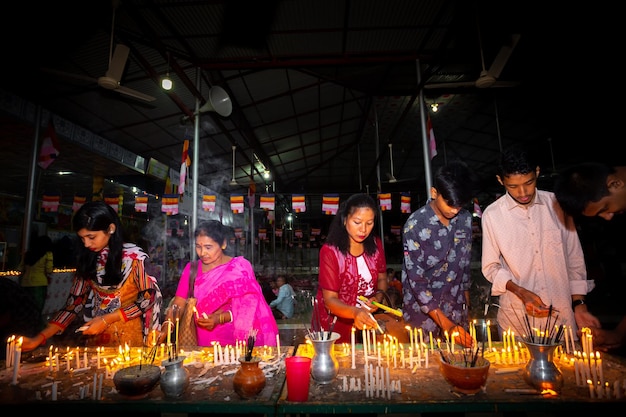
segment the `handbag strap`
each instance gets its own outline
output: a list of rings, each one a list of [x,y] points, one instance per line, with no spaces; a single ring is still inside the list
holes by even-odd
[[[189,286],[187,298],[193,297],[194,295],[194,289],[195,279],[197,272],[197,261],[192,261],[190,264],[189,282]]]

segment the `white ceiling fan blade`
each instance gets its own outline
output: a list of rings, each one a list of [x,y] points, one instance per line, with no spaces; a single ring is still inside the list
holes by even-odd
[[[117,44],[107,70],[105,76],[113,79],[119,83],[123,74],[129,54],[130,50],[126,45],[121,44]]]
[[[130,88],[119,85],[118,86],[118,87],[113,90],[117,92],[128,96],[134,98],[144,101],[149,102],[155,101],[157,99],[154,97],[149,95]]]
[[[511,34],[511,40],[510,44],[503,45],[502,47],[496,56],[489,69],[488,74],[497,79],[500,75],[512,53],[518,42],[520,38],[520,34]]]

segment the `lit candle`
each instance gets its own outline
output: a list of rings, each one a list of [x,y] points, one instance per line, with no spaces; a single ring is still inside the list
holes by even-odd
[[[169,319],[167,322],[167,342],[168,350],[171,343],[171,327],[172,323]]]
[[[604,382],[603,369],[602,361],[600,357],[600,353],[598,352],[596,352],[596,365],[598,372],[599,379],[600,383],[604,385],[605,381]]]
[[[21,356],[21,348],[23,340],[23,339],[24,338],[20,337],[14,349],[13,370],[12,385],[16,385],[20,368]]]
[[[413,333],[411,327],[407,325],[407,326],[404,327],[408,330],[410,338],[410,346],[412,347],[414,346]]]
[[[351,352],[352,362],[351,367],[352,369],[356,369],[355,360],[355,336],[356,330],[354,326],[353,326],[351,330]]]
[[[418,328],[419,339],[420,345],[420,349],[422,348],[423,344],[423,332],[421,328]]]
[[[594,385],[591,380],[588,379],[587,382],[589,390],[590,398],[595,398],[595,390]]]
[[[369,364],[368,363],[368,350],[367,337],[366,326],[364,325],[362,332],[363,342],[363,346],[365,365]]]
[[[488,347],[490,351],[492,348],[492,344],[491,329],[490,320],[488,320],[487,323],[487,331]]]

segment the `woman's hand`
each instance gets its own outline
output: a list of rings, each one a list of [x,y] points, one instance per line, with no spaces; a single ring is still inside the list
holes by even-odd
[[[111,323],[109,322],[110,318],[108,320],[103,316],[99,316],[94,318],[88,322],[87,321],[83,327],[82,333],[89,336],[96,335],[103,333],[108,328]]]
[[[23,352],[28,352],[33,350],[40,346],[43,342],[44,344],[46,339],[45,339],[42,334],[43,333],[39,333],[39,334],[31,338],[29,337],[23,337],[22,339],[22,343],[21,348]]]
[[[219,317],[221,312],[218,312],[208,315],[203,314],[196,319],[196,323],[198,327],[204,328],[210,331],[214,329],[219,323]]]
[[[356,307],[355,310],[354,321],[354,325],[356,329],[361,330],[365,328],[368,329],[375,329],[379,327],[378,323],[370,312],[365,310],[366,309]]]

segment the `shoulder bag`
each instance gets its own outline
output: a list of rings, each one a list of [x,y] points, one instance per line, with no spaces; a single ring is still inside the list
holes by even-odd
[[[184,346],[197,346],[197,332],[195,318],[195,309],[197,300],[194,296],[194,289],[195,279],[197,272],[197,261],[190,262],[189,283],[189,288],[186,303],[181,315],[179,322],[177,347]]]

